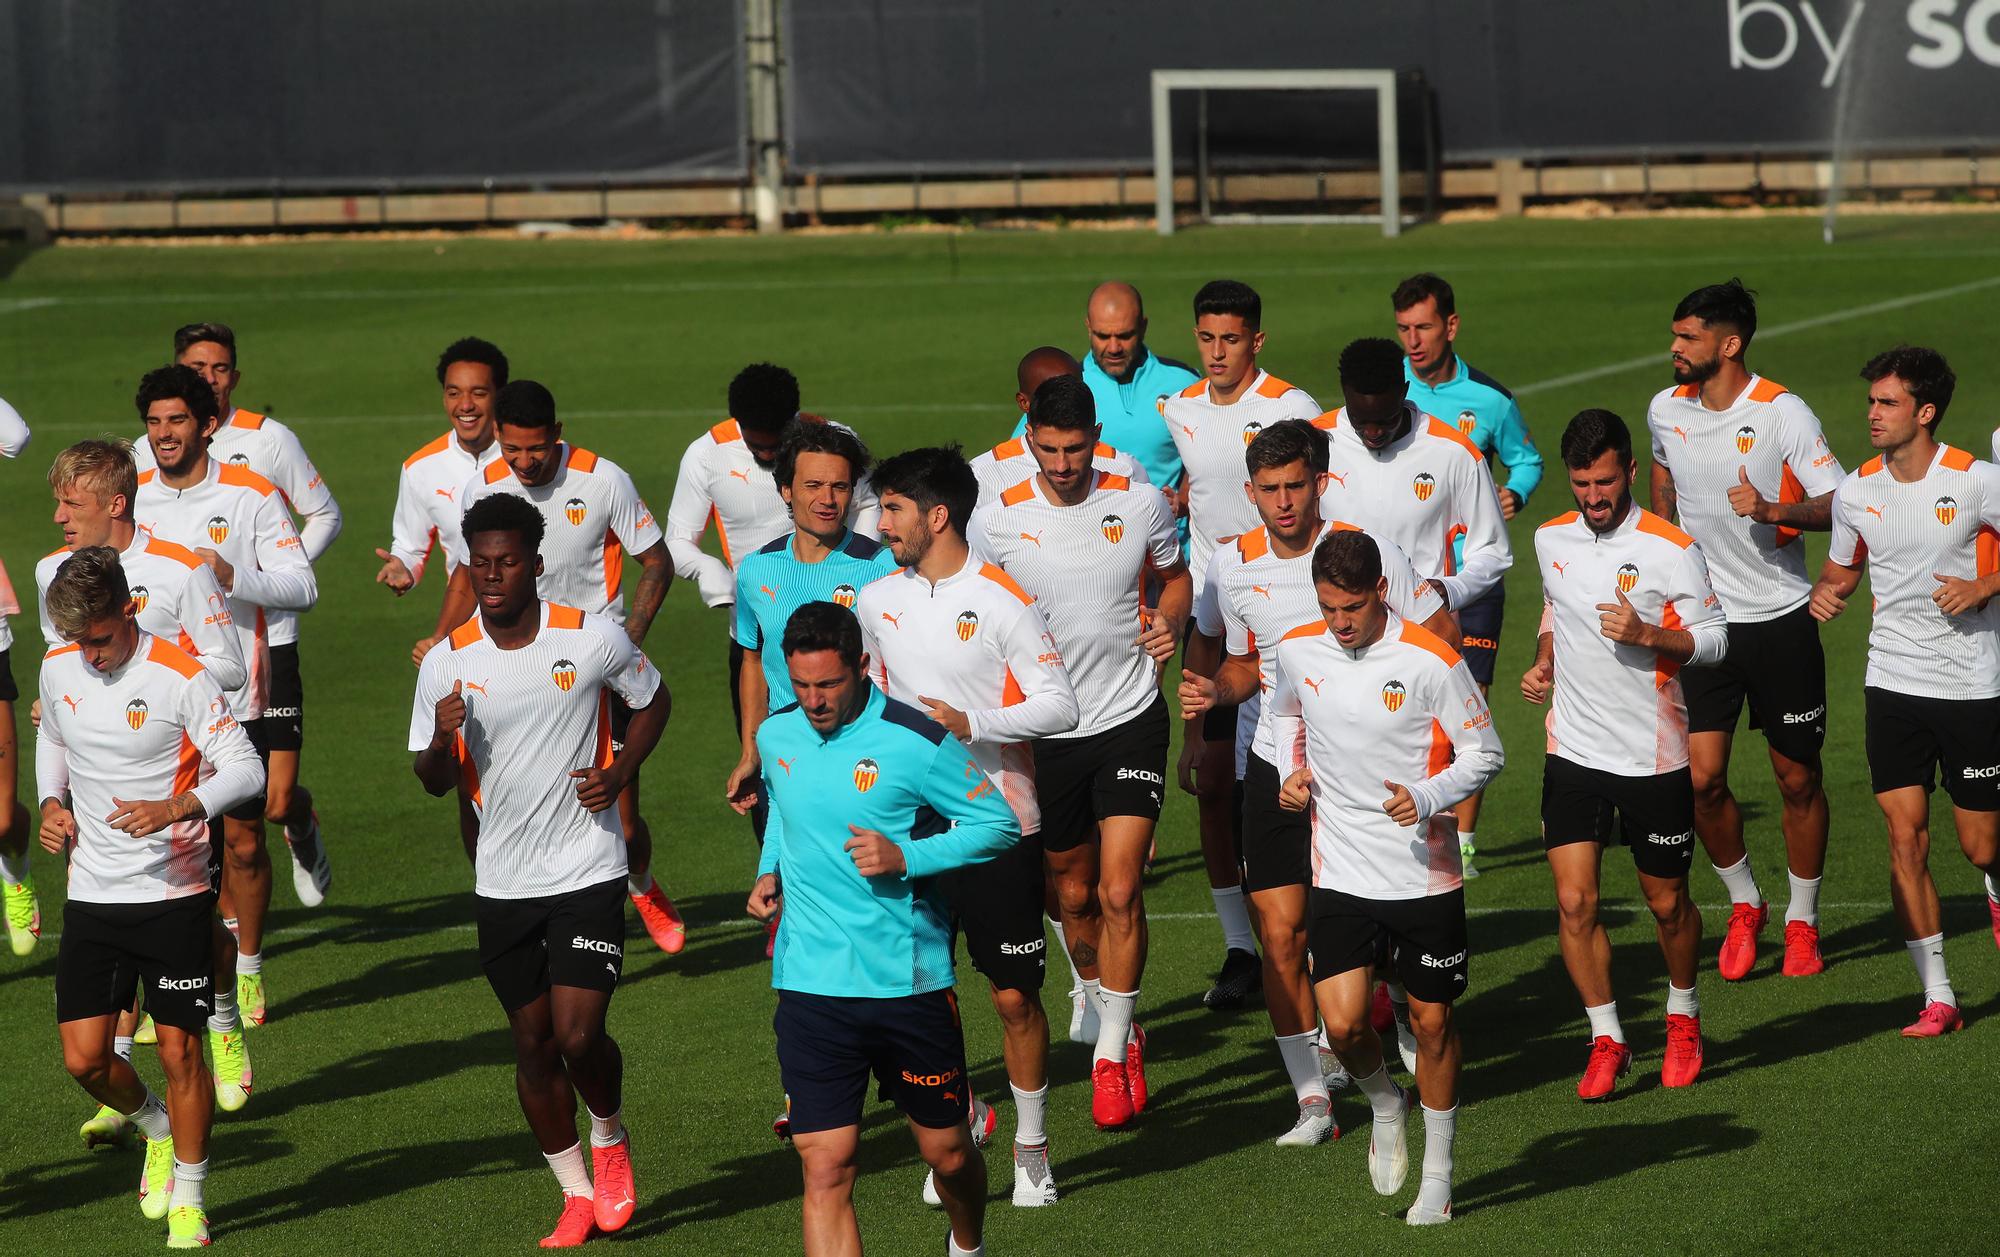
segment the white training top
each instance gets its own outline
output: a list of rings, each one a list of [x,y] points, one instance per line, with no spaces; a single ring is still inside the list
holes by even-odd
[[[470,798],[481,822],[475,864],[476,894],[489,898],[514,899],[560,894],[626,876],[625,836],[616,806],[592,814],[579,803],[571,771],[608,766],[613,758],[609,700],[613,692],[636,710],[652,703],[661,685],[657,670],[619,627],[607,618],[543,601],[537,637],[511,651],[494,645],[477,614],[426,656],[419,670],[409,729],[408,749],[419,753],[431,744],[437,704],[459,681],[467,715],[456,739],[463,793]]]
[[[318,590],[314,572],[282,499],[270,482],[248,469],[223,463],[210,455],[206,478],[180,491],[165,485],[156,469],[140,472],[134,508],[135,523],[148,534],[192,550],[211,548],[235,568],[227,608],[249,676],[249,684],[229,696],[238,721],[261,719],[269,698],[269,613],[278,610],[304,611],[315,605]]]
[[[1320,503],[1324,518],[1347,520],[1393,541],[1406,553],[1421,578],[1441,580],[1453,609],[1468,605],[1498,585],[1513,562],[1511,549],[1491,474],[1483,454],[1456,428],[1407,405],[1411,431],[1381,451],[1369,450],[1337,410],[1314,421],[1329,433],[1330,472]]]
[[[1189,567],[1198,596],[1204,587],[1211,554],[1219,546],[1260,525],[1260,517],[1247,491],[1248,477],[1245,452],[1252,439],[1267,426],[1289,419],[1315,420],[1323,410],[1308,393],[1259,368],[1249,386],[1234,403],[1225,406],[1212,402],[1209,382],[1200,381],[1161,401],[1162,416],[1184,465],[1189,517]]]
[[[619,465],[564,442],[557,447],[558,471],[545,485],[524,486],[503,459],[495,459],[469,481],[459,495],[464,511],[493,493],[510,493],[532,503],[544,518],[546,531],[540,549],[544,570],[537,583],[541,598],[608,618],[621,626],[626,618],[622,586],[625,553],[640,554],[662,541],[662,533],[630,477]],[[460,534],[453,555],[455,565],[468,562],[468,546]]]
[[[775,484],[772,470],[759,464],[742,437],[740,424],[733,418],[718,424],[691,443],[684,452],[667,516],[666,537],[678,577],[696,582],[705,605],[715,607],[734,603],[734,569],[744,557],[794,530],[795,524]],[[847,521],[850,529],[871,539],[877,536],[879,504],[865,477],[854,488]],[[712,521],[723,556],[720,561],[700,550],[700,540]]]
[[[978,506],[989,506],[1007,489],[1039,473],[1039,465],[1023,437],[1015,437],[971,458],[969,463],[978,485]],[[1092,462],[1094,470],[1125,477],[1134,483],[1150,483],[1143,467],[1135,458],[1101,441],[1095,445]]]
[[[1742,394],[1723,412],[1707,410],[1694,384],[1663,390],[1652,399],[1648,411],[1653,459],[1673,473],[1680,521],[1701,546],[1729,622],[1761,623],[1791,612],[1806,603],[1811,590],[1798,530],[1739,517],[1727,497],[1744,472],[1765,499],[1792,504],[1833,491],[1844,475],[1811,408],[1781,385],[1754,375]]]
[[[2000,569],[2000,468],[1942,444],[1922,480],[1899,482],[1878,455],[1844,478],[1836,492],[1829,559],[1848,567],[1867,565],[1873,605],[1865,685],[1903,694],[1953,700],[1986,699],[2000,694],[2000,600],[1962,615],[1948,617],[1931,599],[1939,584],[1935,574],[1972,579]]]
[[[1583,766],[1624,776],[1653,777],[1688,765],[1688,722],[1677,660],[1604,637],[1599,604],[1615,603],[1621,590],[1644,622],[1693,634],[1694,654],[1686,663],[1718,663],[1727,651],[1727,627],[1720,603],[1710,586],[1702,551],[1684,531],[1632,503],[1625,519],[1608,534],[1595,534],[1578,511],[1565,513],[1540,526],[1535,537],[1537,564],[1542,575],[1544,608],[1540,632],[1554,634],[1554,687],[1547,720],[1547,752]]]
[[[1483,788],[1503,767],[1504,753],[1481,691],[1457,652],[1434,634],[1391,613],[1377,642],[1357,650],[1345,649],[1319,617],[1285,635],[1276,643],[1277,679],[1272,701],[1277,743],[1288,751],[1278,766],[1283,778],[1304,765],[1312,768],[1311,824],[1314,886],[1375,900],[1406,900],[1448,893],[1463,885],[1453,805]],[[1406,786],[1419,812],[1415,827],[1400,826],[1382,807],[1390,793],[1385,780]]]
[[[27,424],[18,411],[4,400],[0,398],[0,457],[15,458],[26,448],[31,435]],[[0,564],[0,653],[10,649],[12,642],[11,630],[6,617],[19,613],[20,608],[5,571],[4,564]]]
[[[462,513],[459,498],[468,481],[501,458],[497,439],[476,456],[466,451],[450,431],[411,454],[402,464],[392,522],[390,553],[403,561],[415,580],[420,580],[433,547],[443,549],[447,578],[459,563],[454,556],[465,547],[460,532]]]
[[[911,568],[901,568],[862,587],[856,604],[873,682],[892,697],[922,711],[922,698],[936,699],[965,713],[969,724],[968,751],[1014,810],[1026,836],[1040,832],[1040,814],[1035,788],[1031,741],[1070,732],[1078,722],[1079,702],[1055,640],[1033,599],[1004,571],[972,555],[958,572],[933,585]]]
[[[143,631],[133,654],[120,668],[103,673],[85,661],[79,646],[68,645],[49,652],[41,668],[42,719],[36,734],[37,799],[67,799],[79,832],[69,860],[68,898],[87,903],[153,903],[190,896],[209,889],[209,818],[263,793],[266,777],[257,752],[232,714],[213,676],[187,653]],[[106,819],[118,808],[114,800],[164,801],[191,790],[200,802],[203,813],[140,839],[115,828]]]
[[[1141,715],[1159,696],[1159,669],[1137,641],[1144,624],[1141,588],[1149,568],[1169,569],[1180,564],[1177,531],[1162,494],[1153,486],[1100,472],[1088,497],[1073,507],[1058,506],[1044,495],[1039,474],[1004,491],[995,506],[976,512],[971,528],[983,538],[983,549],[1035,599],[1067,664],[1081,712],[1076,728],[1053,737],[1083,737],[1119,726]]]
[[[298,533],[307,559],[316,563],[341,532],[343,520],[339,505],[294,432],[279,420],[237,408],[224,420],[212,437],[208,452],[211,460],[256,473],[275,487],[288,509],[301,517]],[[286,645],[298,641],[298,617],[292,608],[270,607],[266,618],[271,645]],[[143,438],[134,445],[135,461],[142,474],[156,466],[150,441]]]
[[[1247,749],[1275,766],[1280,760],[1267,701],[1275,684],[1276,644],[1286,632],[1322,618],[1311,573],[1312,551],[1332,531],[1364,531],[1342,521],[1325,521],[1305,552],[1291,559],[1280,558],[1271,546],[1267,528],[1261,525],[1218,548],[1210,564],[1210,579],[1195,603],[1195,628],[1206,636],[1223,638],[1226,654],[1255,660],[1259,675],[1259,691],[1241,706],[1238,722],[1255,725]],[[1377,535],[1389,608],[1407,622],[1420,625],[1440,610],[1443,603],[1435,589],[1418,579],[1412,565],[1395,543]]]
[[[210,672],[221,690],[231,696],[248,686],[249,670],[224,596],[211,569],[186,548],[136,530],[131,545],[119,553],[119,561],[138,609],[137,621],[142,630],[176,645]],[[47,602],[48,587],[73,551],[63,547],[40,559],[36,571],[41,630],[49,650],[67,645],[48,616]]]

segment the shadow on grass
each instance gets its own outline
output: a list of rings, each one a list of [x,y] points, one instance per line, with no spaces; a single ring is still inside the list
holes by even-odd
[[[359,1153],[315,1169],[304,1182],[231,1202],[225,1215],[226,1233],[311,1219],[335,1204],[344,1208],[389,1198],[445,1180],[465,1180],[511,1173],[544,1165],[531,1138],[523,1132],[477,1139],[458,1138]]]
[[[245,1116],[253,1121],[271,1120],[297,1110],[311,1110],[350,1099],[385,1095],[471,1069],[513,1065],[514,1051],[506,1026],[496,1010],[492,1025],[455,1039],[403,1042],[358,1053],[266,1092],[259,1091]]]
[[[1621,1121],[1594,1128],[1551,1133],[1533,1142],[1509,1165],[1457,1184],[1453,1192],[1453,1210],[1459,1217],[1476,1210],[1545,1199],[1554,1193],[1589,1189],[1629,1173],[1650,1170],[1669,1162],[1679,1162],[1741,1150],[1755,1144],[1762,1137],[1757,1130],[1738,1124],[1735,1115],[1705,1113],[1649,1123]]]

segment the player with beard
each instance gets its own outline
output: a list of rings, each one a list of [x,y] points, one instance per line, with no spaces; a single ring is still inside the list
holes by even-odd
[[[1560,952],[1590,1022],[1591,1048],[1577,1095],[1588,1102],[1606,1098],[1632,1061],[1613,998],[1610,943],[1598,912],[1602,850],[1616,840],[1629,848],[1669,972],[1663,1087],[1689,1087],[1699,1074],[1704,1054],[1695,985],[1701,921],[1688,891],[1694,826],[1687,709],[1679,674],[1684,664],[1719,660],[1727,646],[1726,620],[1709,583],[1702,551],[1686,533],[1635,504],[1630,490],[1636,473],[1628,427],[1611,411],[1585,410],[1572,419],[1561,439],[1561,455],[1578,509],[1543,523],[1534,538],[1545,603],[1536,659],[1521,681],[1525,699],[1550,705],[1542,802],[1543,840],[1557,896]]]
[[[1786,387],[1751,373],[1745,359],[1756,328],[1755,296],[1734,279],[1688,293],[1673,313],[1671,354],[1675,384],[1654,397],[1647,413],[1652,442],[1651,498],[1656,515],[1680,522],[1700,543],[1729,623],[1727,657],[1685,671],[1697,833],[1733,904],[1718,960],[1720,976],[1735,982],[1750,973],[1769,910],[1753,873],[1740,810],[1727,780],[1735,730],[1747,699],[1753,728],[1762,728],[1779,793],[1790,893],[1785,919],[1784,975],[1809,976],[1823,971],[1816,910],[1830,828],[1821,757],[1826,727],[1826,668],[1817,625],[1806,605],[1810,595],[1801,532],[1830,529],[1833,492],[1844,476],[1812,410]]]
[[[1035,474],[1037,468],[1022,436],[1016,436],[969,459],[979,490],[981,506],[1009,487]],[[1013,396],[1024,424],[1029,403],[1042,382],[1059,374],[1082,378],[1083,367],[1067,352],[1054,346],[1041,346],[1024,355],[1017,366],[1017,393]],[[1148,478],[1136,459],[1100,441],[1093,457],[1094,468],[1142,482]]]

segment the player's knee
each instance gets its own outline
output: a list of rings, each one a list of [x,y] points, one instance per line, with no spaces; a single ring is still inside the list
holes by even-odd
[[[1802,811],[1810,807],[1822,792],[1822,772],[1817,764],[1793,762],[1780,767],[1775,776],[1783,804],[1788,810]]]
[[[87,1088],[104,1083],[108,1078],[112,1053],[104,1047],[86,1047],[64,1044],[64,1065],[71,1077]]]
[[[1658,923],[1665,924],[1675,924],[1692,911],[1692,902],[1683,884],[1675,887],[1646,891],[1646,899],[1649,909]]]
[[[1040,1011],[1040,1002],[1038,994],[1032,991],[1000,987],[993,987],[991,993],[992,1003],[996,1013],[1002,1022],[1010,1028],[1024,1028],[1033,1023],[1036,1013]]]
[[[1118,877],[1105,880],[1099,887],[1098,894],[1102,912],[1109,919],[1124,921],[1136,919],[1141,907],[1143,889],[1141,879]]]
[[[1061,912],[1068,916],[1080,916],[1091,915],[1095,909],[1095,888],[1087,881],[1078,877],[1064,876],[1053,880],[1055,897]]]
[[[265,850],[265,832],[260,822],[255,824],[233,825],[226,827],[225,838],[226,855],[231,862],[241,867],[253,866]]]
[[[1560,917],[1564,926],[1571,929],[1581,929],[1593,927],[1597,922],[1599,897],[1596,890],[1584,887],[1559,886],[1557,890],[1557,903]]]
[[[567,1027],[559,1031],[555,1041],[556,1050],[567,1064],[575,1066],[587,1063],[596,1051],[603,1038],[602,1030],[594,1026]]]
[[[1723,773],[1691,772],[1695,807],[1702,811],[1714,811],[1725,807],[1733,800],[1727,779]]]
[[[927,1164],[939,1176],[945,1178],[955,1178],[967,1171],[972,1159],[968,1138],[928,1148]]]
[[[800,1153],[804,1186],[807,1195],[844,1197],[851,1194],[856,1168],[852,1160],[831,1149],[802,1149]]]
[[[1329,1043],[1337,1053],[1347,1053],[1359,1048],[1366,1042],[1364,1036],[1372,1036],[1374,1032],[1366,1016],[1326,1018],[1322,1011],[1322,1021]]]

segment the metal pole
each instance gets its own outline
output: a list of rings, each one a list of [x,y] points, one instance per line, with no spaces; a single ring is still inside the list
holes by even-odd
[[[1197,91],[1196,181],[1198,215],[1204,223],[1211,218],[1209,158],[1208,149],[1208,92],[1204,89]]]
[[[750,97],[750,139],[752,148],[753,212],[759,234],[779,233],[783,227],[782,131],[779,104],[779,60],[776,0],[744,0],[746,67]]]
[[[1385,73],[1385,80],[1378,88],[1378,145],[1381,168],[1381,200],[1383,219],[1383,236],[1392,238],[1400,235],[1400,176],[1396,103],[1396,87],[1393,73]]]
[[[1159,71],[1154,71],[1151,80],[1153,127],[1153,156],[1157,234],[1170,237],[1174,232],[1173,168],[1169,90]]]

